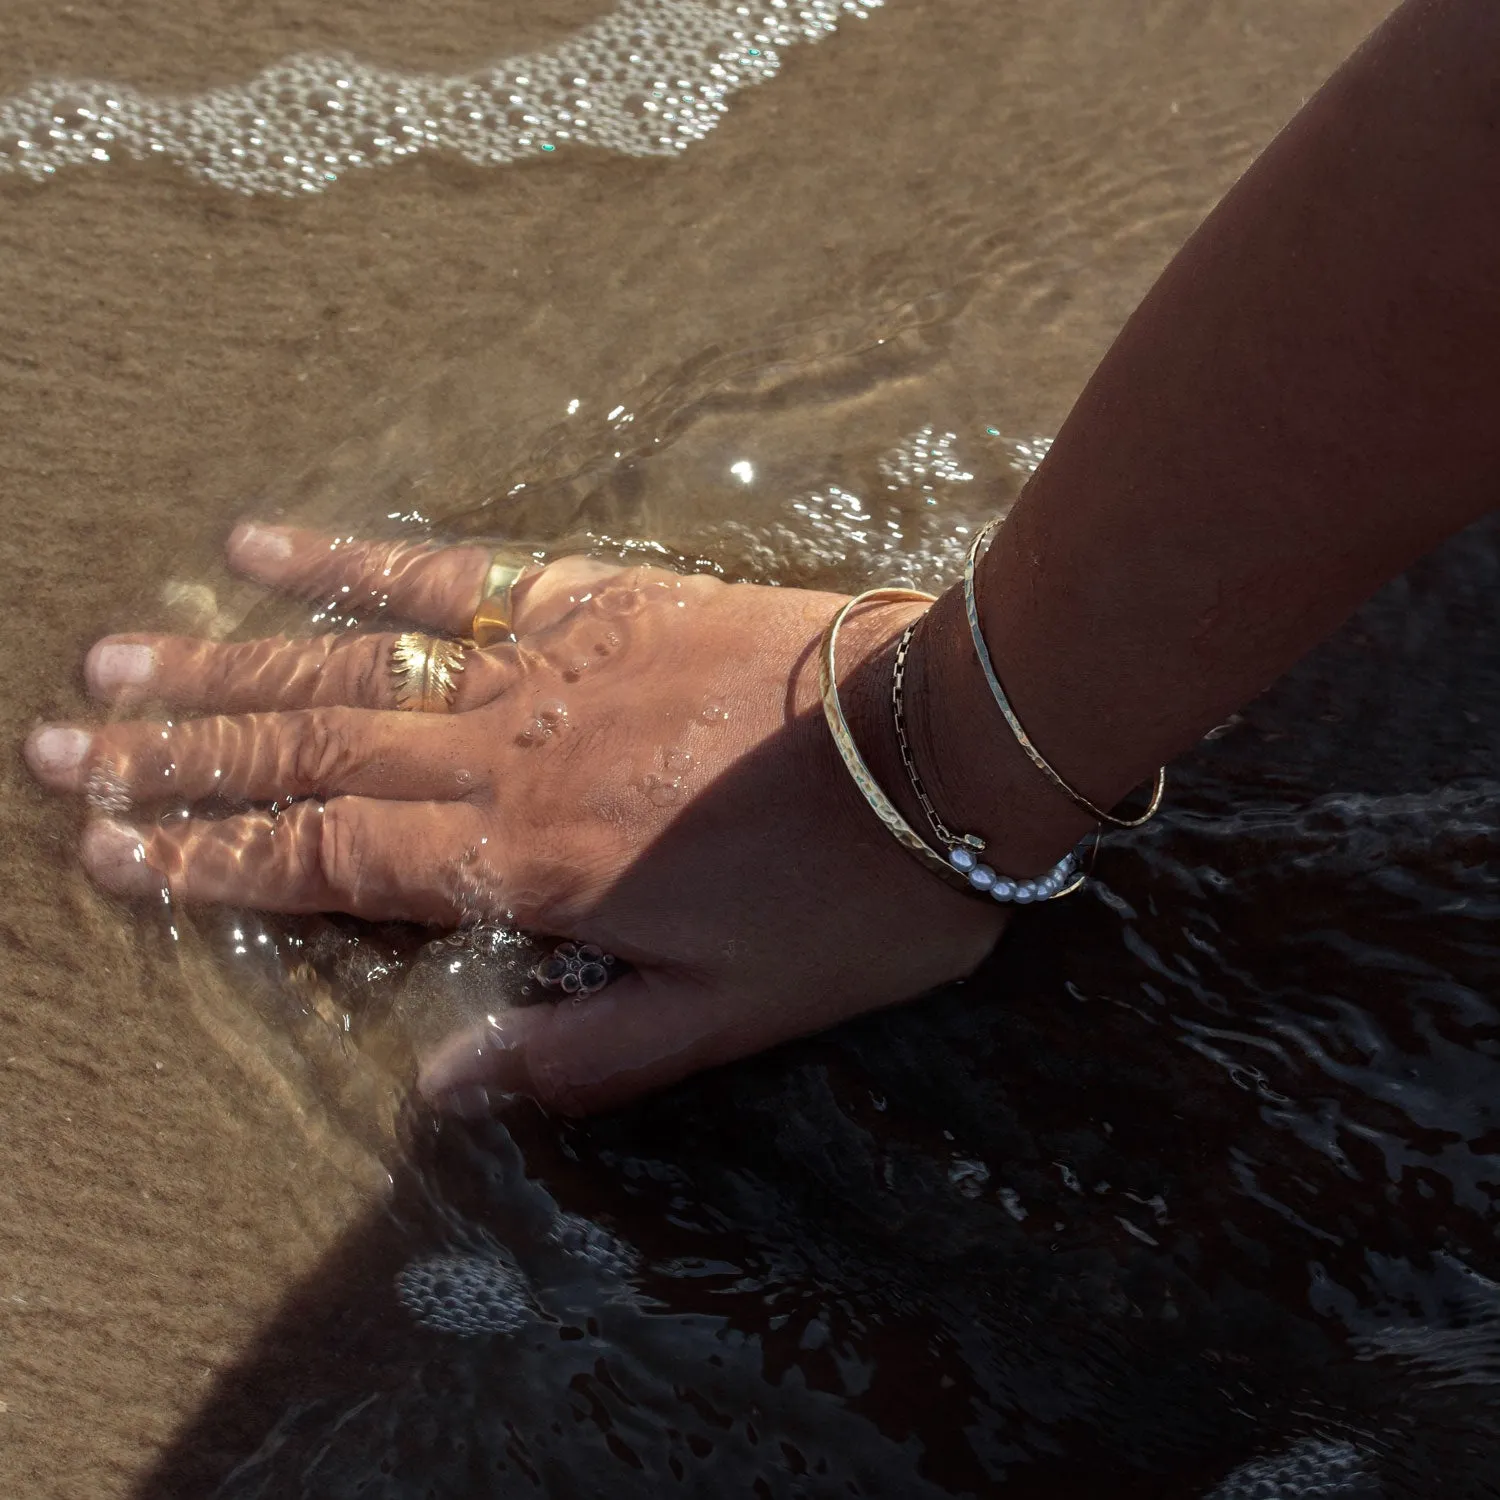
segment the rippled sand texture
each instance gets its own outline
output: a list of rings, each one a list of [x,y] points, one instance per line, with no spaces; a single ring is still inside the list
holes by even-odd
[[[489,172],[438,157],[358,175],[307,201],[236,198],[155,164],[77,168],[44,185],[0,184],[0,434],[8,523],[0,540],[0,731],[11,748],[0,806],[8,895],[0,930],[0,1493],[23,1498],[125,1495],[298,1278],[373,1201],[378,1157],[277,1046],[247,1023],[240,982],[210,941],[173,945],[164,920],[99,900],[72,867],[76,814],[31,787],[15,747],[36,718],[82,711],[76,663],[98,632],[174,619],[233,625],[253,603],[216,562],[229,522],[252,508],[369,522],[396,512],[443,519],[489,502],[535,534],[588,522],[686,538],[732,514],[774,519],[791,493],[837,481],[923,423],[1020,435],[1052,431],[1115,329],[1173,249],[1241,168],[1384,9],[1378,0],[890,0],[885,9],[787,57],[782,76],[739,97],[714,135],[676,160],[634,161],[577,150]],[[403,5],[154,0],[138,7],[11,0],[0,19],[0,94],[56,73],[180,91],[240,80],[291,52],[330,48],[395,68],[453,70],[556,41],[603,10],[583,0],[534,7],[452,0]],[[759,467],[749,487],[729,467],[747,456]]]

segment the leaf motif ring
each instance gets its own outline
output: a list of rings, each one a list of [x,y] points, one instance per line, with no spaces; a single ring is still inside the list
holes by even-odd
[[[392,649],[390,666],[394,684],[395,707],[406,712],[451,713],[457,689],[457,679],[465,666],[464,646],[457,641],[416,632],[408,632],[398,636]]]

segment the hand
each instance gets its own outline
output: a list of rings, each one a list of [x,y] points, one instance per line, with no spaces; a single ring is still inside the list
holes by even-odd
[[[43,783],[118,808],[160,800],[229,803],[231,814],[134,825],[100,816],[84,832],[81,857],[107,891],[298,912],[325,910],[451,926],[483,918],[601,946],[630,967],[594,998],[504,1009],[427,1060],[418,1084],[429,1097],[470,1109],[490,1091],[522,1092],[565,1112],[587,1112],[969,973],[997,939],[1005,913],[952,891],[893,844],[855,792],[833,750],[817,699],[816,646],[841,598],[572,557],[525,576],[515,587],[516,643],[467,652],[451,713],[395,712],[391,634],[364,633],[226,644],[170,636],[109,636],[88,654],[89,689],[111,703],[161,703],[205,717],[38,729],[26,745],[29,763]],[[311,531],[242,526],[230,543],[234,568],[284,591],[381,601],[392,614],[456,636],[468,631],[490,555],[485,548],[337,542]],[[856,613],[839,639],[846,707],[858,734],[882,722],[887,671],[871,670],[912,615],[908,605]]]

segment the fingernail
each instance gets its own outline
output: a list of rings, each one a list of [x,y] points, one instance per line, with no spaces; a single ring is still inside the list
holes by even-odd
[[[90,876],[105,890],[121,895],[144,895],[159,892],[163,884],[162,877],[146,863],[144,845],[136,829],[110,818],[103,818],[89,825],[84,832],[81,847],[81,858]]]
[[[42,779],[54,781],[67,781],[84,761],[89,752],[92,736],[88,733],[79,729],[51,726],[36,731],[29,737],[26,747],[26,756],[34,772]]]
[[[93,647],[86,660],[85,675],[92,691],[101,696],[114,694],[125,688],[144,685],[153,678],[157,653],[148,645],[101,642]]]
[[[291,555],[293,548],[291,535],[286,528],[270,526],[247,522],[237,526],[231,535],[228,545],[228,553],[233,566],[253,574],[278,573],[281,566]]]

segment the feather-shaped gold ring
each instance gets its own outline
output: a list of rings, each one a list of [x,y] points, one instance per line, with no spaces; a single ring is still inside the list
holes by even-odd
[[[451,712],[459,675],[465,666],[464,647],[457,641],[416,632],[408,632],[397,637],[391,655],[391,670],[394,681],[396,708],[408,711],[443,713]]]

